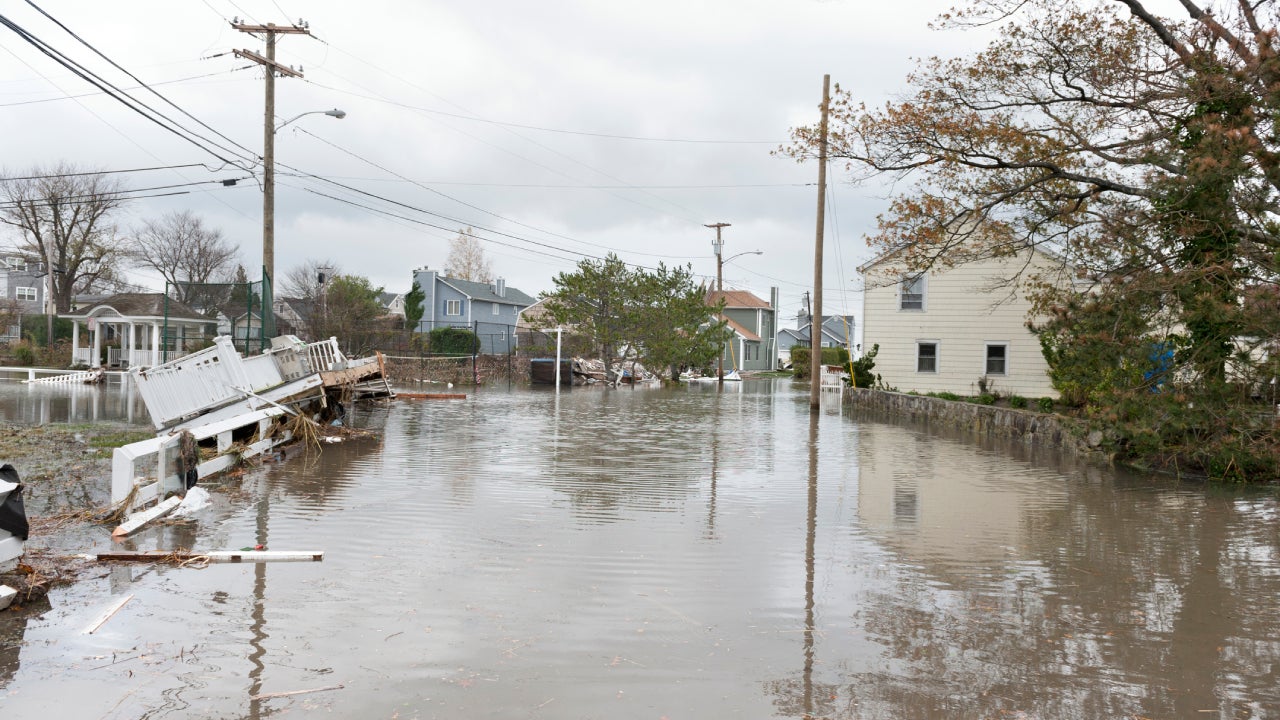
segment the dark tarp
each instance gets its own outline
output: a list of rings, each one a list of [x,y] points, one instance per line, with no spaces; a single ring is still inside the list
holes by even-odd
[[[0,469],[0,481],[11,482],[19,485],[7,497],[0,506],[0,530],[8,531],[25,542],[29,536],[29,526],[22,497],[22,487],[19,476],[15,468],[10,464],[5,464]]]

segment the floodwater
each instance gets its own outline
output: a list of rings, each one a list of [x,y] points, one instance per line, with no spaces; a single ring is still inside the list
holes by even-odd
[[[0,371],[0,422],[37,425],[53,423],[72,423],[114,422],[150,426],[150,420],[145,405],[129,383],[114,378],[109,382],[97,385],[73,384],[63,385],[25,384],[26,374]]]
[[[808,413],[806,388],[783,380],[671,390],[480,391],[466,401],[402,401],[357,412],[356,423],[379,431],[383,439],[329,446],[319,458],[265,466],[247,475],[241,496],[219,494],[196,523],[145,531],[129,548],[324,550],[323,563],[102,568],[95,577],[52,593],[50,611],[29,620],[21,644],[0,649],[0,715],[17,718],[260,718],[270,716],[357,718],[1064,718],[1121,717],[1272,718],[1280,716],[1280,515],[1276,492],[1216,489],[1132,476],[932,434],[920,428],[853,417],[829,399],[815,422]],[[84,631],[120,598],[132,599],[93,634]],[[110,547],[105,529],[94,550]]]

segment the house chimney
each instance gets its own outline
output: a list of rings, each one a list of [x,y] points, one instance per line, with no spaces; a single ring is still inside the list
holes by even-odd
[[[506,287],[504,278],[498,277],[495,282],[495,294],[500,297],[505,297],[505,291]]]

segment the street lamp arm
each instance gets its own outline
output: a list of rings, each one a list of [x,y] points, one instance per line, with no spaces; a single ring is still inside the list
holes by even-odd
[[[297,120],[302,117],[313,114],[324,114],[339,119],[343,119],[346,115],[345,111],[336,108],[330,110],[320,111],[318,110],[305,112],[288,119],[277,125],[274,130],[277,132],[285,126]]]
[[[754,251],[746,251],[738,253],[728,258],[721,261],[723,265],[723,263],[727,263],[738,257],[746,255],[762,255],[764,251],[756,250]]]

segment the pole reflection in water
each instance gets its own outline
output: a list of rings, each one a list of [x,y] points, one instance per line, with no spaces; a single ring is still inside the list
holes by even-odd
[[[803,689],[805,717],[811,717],[814,711],[813,682],[815,618],[815,602],[814,593],[815,571],[816,528],[818,497],[818,445],[819,415],[812,412],[809,416],[808,460],[808,489],[805,544],[805,595]]]

